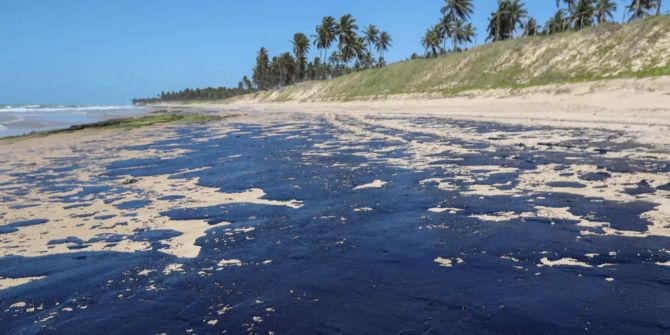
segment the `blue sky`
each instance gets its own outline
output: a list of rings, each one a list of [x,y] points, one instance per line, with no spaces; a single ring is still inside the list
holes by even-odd
[[[235,86],[242,76],[249,73],[259,46],[265,46],[273,54],[291,49],[290,39],[295,32],[305,32],[309,37],[324,15],[340,16],[352,12],[361,27],[371,23],[390,33],[395,41],[386,60],[393,61],[405,59],[414,52],[423,52],[419,41],[426,28],[437,21],[443,0],[342,0],[332,1],[310,0],[80,0],[1,0],[0,5],[0,103],[17,104],[37,103],[46,104],[109,104],[126,103],[133,97],[153,96],[162,90],[177,90],[188,87]],[[475,0],[475,14],[472,19],[477,28],[479,44],[485,40],[486,19],[496,5],[496,0]],[[554,0],[526,0],[528,11],[542,23],[556,11]],[[619,22],[623,16],[620,10],[615,17]],[[621,9],[625,1],[616,1]],[[669,9],[666,1],[664,12]]]

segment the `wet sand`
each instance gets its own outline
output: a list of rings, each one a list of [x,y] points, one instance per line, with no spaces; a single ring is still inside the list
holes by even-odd
[[[205,124],[158,126],[127,131],[81,132],[0,144],[0,324],[11,333],[72,332],[138,333],[371,333],[445,333],[664,333],[670,328],[668,278],[670,271],[670,153],[666,136],[670,118],[669,109],[651,106],[667,98],[652,89],[646,119],[615,114],[625,110],[624,103],[596,111],[599,100],[574,94],[469,99],[298,104],[197,106],[204,112],[245,115]]]

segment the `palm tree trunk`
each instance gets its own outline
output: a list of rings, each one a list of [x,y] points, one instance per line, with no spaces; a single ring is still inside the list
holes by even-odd
[[[635,11],[635,16],[636,20],[638,18],[639,10],[641,2],[641,0],[636,0]]]
[[[497,13],[496,16],[496,40],[501,40],[501,33],[500,28],[501,30],[500,23],[500,13]]]
[[[510,30],[511,28],[510,33],[510,39],[513,39],[513,34],[515,29],[514,25],[514,21],[511,17],[510,20]]]
[[[659,16],[661,12],[662,2],[662,0],[657,0],[657,10],[656,15]]]

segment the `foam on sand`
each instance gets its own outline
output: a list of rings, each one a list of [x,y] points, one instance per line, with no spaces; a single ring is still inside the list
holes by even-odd
[[[373,181],[372,182],[354,187],[353,190],[371,189],[376,188],[382,188],[385,184],[386,186],[387,182],[377,179]]]
[[[589,268],[594,267],[587,263],[579,261],[576,259],[567,257],[552,261],[545,257],[540,260],[540,264],[536,265],[539,267],[545,266],[552,267],[559,267],[563,266],[570,267],[580,267]]]

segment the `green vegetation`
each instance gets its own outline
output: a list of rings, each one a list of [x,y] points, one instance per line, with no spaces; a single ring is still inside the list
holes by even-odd
[[[308,80],[321,80],[335,78],[352,72],[385,66],[384,53],[388,51],[392,41],[391,35],[387,32],[381,31],[374,25],[369,25],[361,34],[356,19],[350,14],[346,14],[338,21],[332,16],[325,16],[320,25],[316,26],[313,42],[302,32],[295,33],[291,41],[293,46],[293,54],[286,52],[280,54],[270,59],[267,49],[261,46],[256,58],[256,62],[251,78],[244,75],[237,88],[228,88],[222,87],[216,88],[194,89],[188,88],[178,92],[163,92],[155,98],[138,98],[132,100],[133,104],[150,104],[163,102],[184,101],[220,100],[261,90],[278,89],[296,83]],[[311,42],[319,51],[320,56],[315,58],[310,62],[307,58]],[[325,56],[335,42],[337,48],[325,62]],[[375,59],[373,48],[377,51],[379,58]]]
[[[358,72],[330,80],[299,83],[280,90],[254,93],[257,101],[271,101],[342,100],[381,97],[396,94],[426,94],[451,95],[470,90],[505,88],[521,88],[530,86],[621,78],[632,78],[665,75],[670,75],[670,16],[653,16],[624,25],[608,23],[580,30],[554,34],[511,39],[479,46],[463,52],[453,52],[434,58],[420,58],[392,64],[382,68]]]
[[[0,140],[7,141],[23,139],[33,137],[39,137],[62,133],[70,133],[78,131],[94,129],[115,129],[128,130],[141,127],[171,123],[199,123],[213,121],[235,116],[235,115],[222,116],[216,115],[195,114],[175,113],[161,113],[135,117],[112,119],[94,123],[79,125],[74,125],[68,128],[38,132],[33,132],[25,135],[21,135],[2,138]]]
[[[346,14],[338,20],[331,16],[327,16],[322,19],[321,24],[317,25],[311,43],[319,50],[319,56],[315,57],[311,62],[306,59],[310,48],[310,39],[304,34],[299,32],[295,34],[292,40],[293,48],[293,54],[286,52],[270,59],[268,52],[264,47],[260,48],[256,58],[256,64],[252,71],[253,82],[242,87],[246,89],[264,90],[281,88],[296,83],[308,80],[321,80],[335,78],[352,72],[385,66],[383,55],[391,45],[392,39],[389,33],[379,30],[375,25],[369,25],[361,33],[355,18],[350,14]],[[333,44],[338,49],[325,59]],[[378,52],[379,58],[375,58],[374,51]]]
[[[156,98],[141,98],[133,99],[131,103],[139,105],[150,104],[164,102],[190,100],[188,101],[207,100],[219,100],[228,98],[253,92],[253,90],[240,88],[229,88],[223,87],[213,88],[198,89],[190,89],[188,88],[184,90],[176,92],[161,92]],[[244,82],[246,76],[243,79]]]
[[[271,58],[267,49],[260,47],[251,79],[244,76],[237,89],[222,88],[163,93],[158,98],[133,100],[137,103],[150,103],[166,101],[202,101],[223,100],[250,93],[265,101],[320,99],[342,99],[412,93],[452,94],[472,89],[516,88],[543,84],[668,74],[669,50],[668,18],[659,16],[663,0],[626,0],[624,21],[632,22],[624,26],[611,22],[618,5],[612,0],[556,0],[557,11],[542,27],[528,12],[522,0],[497,0],[498,7],[490,14],[486,34],[488,44],[470,49],[477,33],[469,20],[476,9],[473,0],[444,0],[438,22],[430,26],[420,41],[425,50],[424,55],[412,54],[411,60],[386,66],[384,54],[392,44],[391,36],[371,24],[359,31],[358,21],[349,13],[337,19],[331,16],[324,17],[312,36],[312,41],[303,33],[293,34],[293,52],[285,52]],[[310,61],[306,60],[311,43],[319,50],[319,56]]]

